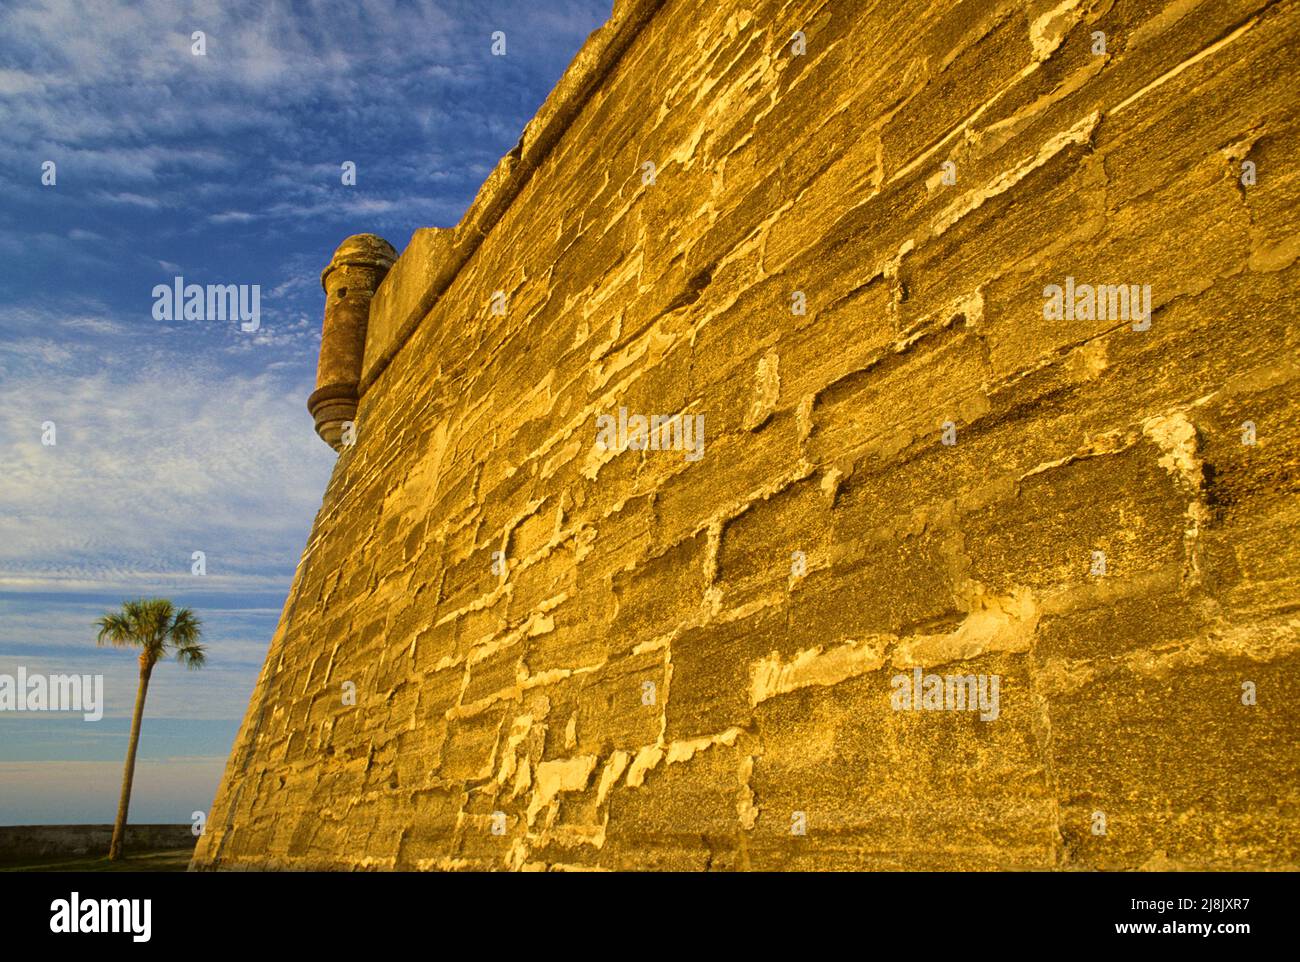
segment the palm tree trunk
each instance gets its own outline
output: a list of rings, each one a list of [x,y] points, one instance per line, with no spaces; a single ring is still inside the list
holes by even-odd
[[[114,830],[109,853],[109,860],[118,860],[122,857],[125,831],[142,718],[152,666],[142,655],[141,660],[140,675],[123,777],[122,787]]]

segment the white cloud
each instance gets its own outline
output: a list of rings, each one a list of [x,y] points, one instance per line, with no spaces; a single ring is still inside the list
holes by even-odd
[[[0,474],[0,503],[7,518],[7,533],[0,545],[0,587],[30,591],[95,587],[137,591],[150,584],[168,587],[191,585],[190,558],[194,549],[207,552],[207,590],[243,591],[286,586],[335,457],[315,436],[304,406],[310,383],[288,382],[277,374],[228,372],[208,361],[154,351],[88,374],[58,366],[59,356],[44,370],[0,383],[0,443],[6,454],[6,471]],[[42,424],[54,422],[57,444],[42,446]]]
[[[442,222],[455,221],[481,178],[475,166],[494,161],[501,144],[512,145],[526,119],[505,103],[489,107],[480,100],[484,90],[508,77],[508,88],[528,87],[528,57],[579,42],[608,11],[608,3],[576,0],[559,10],[526,3],[499,17],[430,0],[320,3],[307,16],[296,5],[139,0],[129,5],[87,5],[81,0],[22,0],[0,9],[0,33],[14,54],[0,75],[0,163],[17,167],[30,163],[33,154],[59,162],[61,180],[117,181],[90,194],[99,202],[155,208],[199,208],[192,184],[178,183],[174,173],[210,174],[247,169],[249,144],[259,145],[256,163],[271,168],[243,185],[251,196],[202,211],[217,223],[247,222],[261,213],[258,201],[273,186],[285,200],[279,215],[309,217],[332,210],[316,204],[313,185],[338,186],[338,162],[359,156],[320,157],[321,127],[364,132],[364,144],[401,144],[383,164],[388,193],[342,214],[410,212],[436,180],[463,180],[456,202],[436,205]],[[519,53],[505,60],[486,56],[491,29],[508,29]],[[197,28],[206,32],[207,56],[192,55],[190,35]],[[363,165],[357,186],[380,184],[378,168]],[[411,201],[392,193],[398,174],[412,196]],[[449,130],[458,131],[454,143],[438,144]],[[331,204],[351,203],[335,192]]]
[[[26,362],[39,362],[49,365],[61,364],[71,359],[75,353],[68,347],[45,338],[27,338],[6,344],[4,350]]]
[[[109,203],[128,204],[156,210],[162,206],[162,202],[157,198],[129,192],[116,192],[96,191],[91,196],[95,199]]]
[[[0,68],[0,96],[28,95],[43,91],[45,85],[38,77],[18,70]]]

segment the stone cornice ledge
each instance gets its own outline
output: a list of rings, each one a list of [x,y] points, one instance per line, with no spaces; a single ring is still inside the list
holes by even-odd
[[[589,37],[537,113],[526,126],[516,147],[501,159],[456,228],[419,228],[379,287],[372,301],[359,394],[364,394],[391,362],[501,217],[604,79],[664,0],[619,0],[609,20]]]

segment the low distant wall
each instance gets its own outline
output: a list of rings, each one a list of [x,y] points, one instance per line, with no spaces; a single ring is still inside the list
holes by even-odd
[[[107,854],[112,837],[113,825],[0,826],[0,861],[61,855]],[[196,842],[190,823],[179,824],[128,825],[125,843],[126,851],[191,848]]]

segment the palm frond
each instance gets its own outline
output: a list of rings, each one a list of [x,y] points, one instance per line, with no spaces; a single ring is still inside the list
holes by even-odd
[[[176,648],[177,660],[187,668],[193,670],[203,667],[206,662],[206,648],[198,643]]]
[[[189,608],[183,608],[176,611],[171,619],[166,632],[168,642],[172,647],[181,648],[196,643],[201,634],[202,623]]]
[[[139,644],[136,633],[127,614],[123,611],[106,614],[95,622],[98,629],[97,644],[101,646],[108,644],[119,647],[126,647]]]

